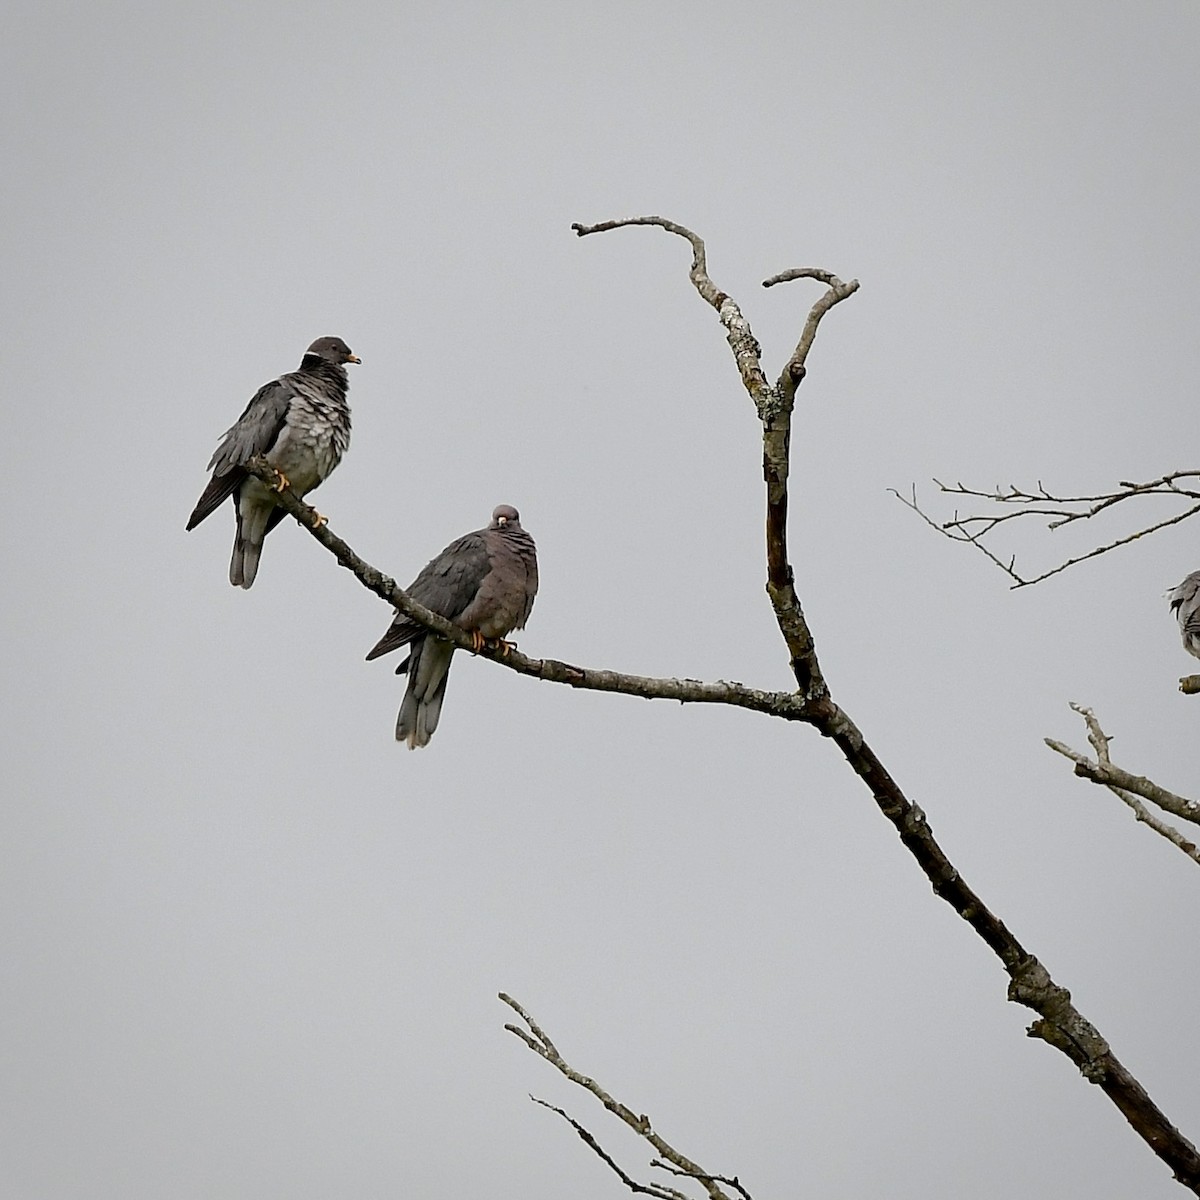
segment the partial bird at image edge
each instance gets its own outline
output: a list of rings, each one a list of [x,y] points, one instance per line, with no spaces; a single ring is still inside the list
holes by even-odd
[[[1168,595],[1170,606],[1177,618],[1185,651],[1200,659],[1200,571],[1195,571],[1186,576]]]

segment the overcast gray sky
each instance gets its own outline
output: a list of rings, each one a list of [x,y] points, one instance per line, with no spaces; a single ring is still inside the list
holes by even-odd
[[[711,1170],[738,1174],[759,1200],[790,1196],[1169,1198],[1179,1189],[1102,1096],[1025,1029],[998,963],[931,890],[834,748],[808,730],[743,713],[569,692],[458,655],[435,741],[411,754],[391,738],[403,681],[364,657],[391,614],[290,521],[270,536],[253,592],[227,585],[232,512],[183,533],[214,444],[254,391],[327,333],[351,345],[354,439],[345,463],[315,497],[336,533],[402,582],[501,501],[516,504],[539,545],[542,589],[521,649],[600,667],[787,687],[786,658],[764,594],[759,430],[715,318],[687,283],[687,245],[646,228],[577,241],[569,224],[657,211],[703,234],[716,284],[739,299],[777,371],[818,289],[758,287],[785,267],[817,264],[863,286],[824,323],[802,391],[794,449],[792,557],[830,684],[978,891],[1051,970],[1184,1131],[1200,1136],[1198,870],[1041,745],[1047,735],[1085,744],[1068,699],[1096,706],[1122,764],[1196,796],[1198,702],[1175,692],[1188,666],[1162,592],[1200,564],[1195,522],[1019,594],[981,559],[938,538],[886,492],[931,477],[1090,489],[1196,465],[1200,11],[1194,3],[766,3],[747,5],[70,4],[25,2],[7,17],[3,47],[6,503],[1,527],[8,574],[0,904],[5,1019],[0,1037],[0,1193],[23,1199],[620,1196],[621,1185],[529,1091],[567,1105],[643,1176],[648,1156],[502,1029],[501,988],[526,1003],[569,1057]],[[1032,567],[1086,544],[1030,534],[1005,544]]]

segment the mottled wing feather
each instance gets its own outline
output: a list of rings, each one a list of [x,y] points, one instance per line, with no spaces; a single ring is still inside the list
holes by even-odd
[[[1185,613],[1182,629],[1184,633],[1200,638],[1200,596],[1194,596],[1191,605],[1190,611]]]
[[[1169,595],[1171,609],[1185,619],[1188,612],[1194,605],[1200,592],[1200,572],[1194,572],[1186,577]]]
[[[481,530],[463,536],[452,543],[426,566],[407,590],[414,599],[447,619],[454,620],[469,606],[490,569],[487,548]],[[407,644],[424,632],[424,628],[399,612],[388,630],[366,657],[369,661]]]
[[[264,386],[252,397],[240,418],[226,433],[215,451],[209,464],[209,469],[220,475],[245,464],[254,455],[267,453],[274,444],[284,424],[289,407],[295,395],[287,375]]]
[[[294,393],[285,376],[264,386],[252,397],[238,421],[224,434],[208,465],[213,475],[189,519],[186,529],[191,530],[219,507],[240,485],[247,475],[242,466],[251,458],[272,448],[283,426]]]

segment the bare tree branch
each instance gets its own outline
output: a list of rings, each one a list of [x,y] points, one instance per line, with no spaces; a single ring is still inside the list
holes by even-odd
[[[906,797],[847,714],[833,702],[817,663],[814,642],[793,584],[793,573],[787,557],[786,526],[790,423],[796,373],[785,367],[784,376],[795,380],[790,395],[775,387],[765,402],[760,399],[764,374],[759,363],[760,350],[738,310],[753,352],[753,371],[741,361],[747,345],[730,340],[746,388],[755,399],[764,431],[764,474],[767,487],[767,532],[768,590],[801,692],[809,702],[808,718],[823,735],[832,738],[929,879],[935,893],[951,905],[999,957],[1010,977],[1008,997],[1040,1014],[1028,1031],[1066,1054],[1088,1080],[1099,1085],[1149,1146],[1175,1171],[1176,1177],[1200,1196],[1200,1154],[1156,1106],[1140,1084],[1115,1057],[1106,1041],[1072,1004],[1069,995],[969,888],[935,839],[920,808]],[[821,315],[855,289],[850,285],[838,286],[823,272],[810,268],[773,277],[767,285],[798,277],[817,277],[831,289],[814,308],[795,352],[802,367]],[[705,260],[703,242],[692,232],[656,217],[574,228],[581,234],[637,223],[655,224],[687,238],[693,246],[693,283]],[[702,296],[715,303],[698,282]]]
[[[650,1120],[646,1115],[638,1115],[621,1102],[613,1098],[599,1083],[570,1066],[535,1020],[515,999],[501,991],[498,998],[515,1011],[525,1023],[527,1030],[509,1022],[505,1028],[523,1041],[528,1047],[547,1061],[569,1080],[594,1095],[605,1108],[616,1116],[653,1147],[663,1160],[677,1168],[679,1172],[700,1182],[711,1200],[731,1200],[721,1187],[722,1177],[711,1175],[675,1149],[653,1130]],[[661,1185],[636,1185],[600,1147],[595,1138],[565,1112],[534,1098],[536,1102],[552,1108],[572,1124],[576,1131],[633,1190],[661,1196],[665,1194],[676,1200],[687,1200],[682,1194],[671,1189],[650,1190]],[[743,1196],[745,1192],[737,1185]]]
[[[1148,800],[1164,810],[1193,823],[1200,823],[1200,803],[1174,794],[1144,777],[1132,774],[1112,764],[1109,753],[1109,738],[1104,732],[1091,708],[1071,702],[1070,707],[1085,719],[1089,740],[1098,758],[1094,760],[1054,739],[1044,739],[1047,746],[1075,763],[1075,774],[1107,788],[1130,808],[1138,819],[1175,845],[1192,860],[1200,864],[1200,849],[1179,831],[1150,812],[1138,797]]]
[[[603,1148],[592,1134],[582,1125],[562,1109],[532,1095],[529,1098],[535,1103],[547,1108],[559,1115],[571,1125],[582,1140],[600,1157],[631,1191],[656,1197],[660,1200],[689,1200],[686,1194],[665,1186],[656,1184],[641,1184],[628,1175]]]
[[[1121,481],[1113,491],[1094,495],[1060,496],[1047,491],[1040,482],[1035,491],[1026,491],[1013,485],[985,490],[933,481],[944,494],[966,497],[984,504],[1010,507],[1013,511],[988,512],[960,517],[957,511],[949,521],[936,521],[919,506],[914,485],[910,499],[891,488],[893,494],[949,540],[973,545],[1012,579],[1014,588],[1030,586],[1082,563],[1200,514],[1200,490],[1181,486],[1179,480],[1200,480],[1199,471],[1177,471],[1143,483]],[[1006,562],[983,541],[1003,525],[1035,517],[1051,531],[1104,514],[1118,503],[1149,496],[1162,496],[1199,501],[1186,509],[1070,558],[1052,568],[1027,578],[1015,570],[1015,556]]]
[[[1098,757],[1096,764],[1085,760],[1084,769],[1077,769],[1075,773],[1099,783],[1121,787],[1151,801],[1164,810],[1193,823],[1200,823],[1200,803],[1177,795],[1143,777],[1131,774],[1112,764],[1109,749],[1111,739],[1104,732],[1091,708],[1071,702],[1069,707],[1084,718],[1090,742]]]
[[[815,338],[820,320],[833,306],[852,295],[860,286],[856,279],[845,283],[832,273],[819,268],[793,268],[763,281],[762,287],[769,288],[781,283],[803,278],[815,279],[826,284],[829,290],[813,305],[796,348],[784,368],[776,385],[781,394],[792,396],[806,373],[806,360]]]
[[[808,703],[796,693],[762,691],[736,682],[651,677],[578,666],[552,659],[531,659],[514,648],[505,652],[497,643],[487,643],[480,654],[518,673],[580,689],[627,694],[648,699],[662,699],[685,703],[720,703],[762,712],[785,720],[804,721],[808,718]],[[369,590],[432,631],[474,654],[472,639],[461,628],[418,603],[391,578],[358,556],[351,547],[325,524],[315,522],[316,511],[285,488],[276,501]],[[261,456],[246,464],[247,471],[274,488],[278,482],[278,472]]]
[[[735,684],[656,679],[590,671],[550,660],[530,660],[514,651],[505,657],[493,646],[484,653],[514,670],[573,686],[685,701],[728,703],[807,723],[835,743],[930,882],[935,894],[951,905],[998,957],[1010,978],[1008,997],[1039,1014],[1027,1031],[1064,1053],[1088,1080],[1099,1086],[1140,1136],[1187,1187],[1200,1196],[1200,1153],[1161,1111],[1091,1023],[1072,1005],[1070,996],[971,889],[935,839],[922,810],[905,795],[848,715],[832,699],[818,665],[812,635],[796,594],[786,546],[787,483],[792,396],[767,382],[759,361],[760,349],[736,304],[714,286],[707,273],[703,242],[691,231],[657,216],[574,227],[580,236],[633,224],[655,225],[687,239],[693,247],[692,281],[703,298],[718,310],[745,387],[754,400],[764,428],[764,474],[767,487],[767,588],[800,690],[797,696],[758,693]],[[468,649],[465,635],[417,604],[392,581],[358,558],[326,528],[312,528],[312,510],[285,491],[279,502],[368,587],[426,627]],[[833,287],[808,316],[813,331],[822,314],[844,297]],[[640,1121],[614,1102],[612,1109],[641,1133]],[[277,482],[264,462],[250,468],[258,477]],[[552,1061],[552,1047],[526,1039],[528,1045]],[[802,336],[792,359],[806,355],[812,339]],[[701,1170],[662,1151],[664,1157],[701,1176]]]
[[[572,227],[580,237],[634,225],[655,225],[686,239],[694,249],[690,278],[702,298],[718,311],[745,389],[754,402],[763,426],[764,476],[767,488],[766,536],[767,552],[767,588],[801,693],[810,700],[826,692],[811,633],[794,586],[794,573],[787,554],[787,521],[791,418],[795,392],[806,371],[806,360],[823,314],[859,289],[856,279],[844,284],[833,274],[818,268],[800,268],[787,271],[763,282],[766,287],[798,278],[813,278],[828,285],[828,291],[812,307],[800,339],[776,385],[769,384],[761,364],[761,348],[739,306],[727,293],[716,288],[708,274],[703,239],[685,227],[655,215],[587,225],[576,223]]]
[[[1004,572],[1017,581],[1014,587],[1023,586],[1027,583],[1014,572],[1015,558],[1011,557],[1007,563],[1002,560],[988,547],[979,540],[980,535],[964,535],[948,532],[946,528],[928,515],[918,504],[915,483],[911,488],[911,497],[905,497],[895,489],[887,489],[903,504],[911,509],[934,530],[955,541],[962,541],[971,543]]]
[[[761,412],[775,401],[774,394],[762,370],[760,360],[761,350],[738,306],[727,294],[719,290],[708,275],[705,246],[701,238],[683,226],[656,215],[604,222],[594,225],[573,224],[571,228],[581,237],[629,226],[645,225],[656,226],[688,240],[693,250],[693,261],[689,276],[701,297],[716,310],[723,326],[745,388]]]
[[[746,1200],[752,1200],[750,1194],[735,1176],[731,1178],[722,1176],[701,1176],[700,1179],[709,1179],[733,1188]],[[666,1163],[659,1160],[653,1160],[651,1166],[665,1170],[674,1175],[683,1177],[698,1178],[690,1172],[683,1171],[673,1167]]]

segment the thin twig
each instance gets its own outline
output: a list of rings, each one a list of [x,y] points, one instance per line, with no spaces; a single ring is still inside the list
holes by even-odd
[[[781,393],[794,395],[795,390],[805,376],[807,358],[816,336],[818,326],[823,316],[835,305],[853,294],[860,286],[857,279],[845,283],[832,273],[819,268],[792,268],[763,281],[762,286],[767,288],[798,279],[814,279],[826,284],[829,290],[815,302],[811,309],[798,343],[780,375],[777,386]]]
[[[947,532],[943,525],[939,524],[920,508],[916,496],[916,488],[914,483],[911,492],[911,499],[905,497],[895,489],[887,489],[903,504],[911,509],[936,531],[953,540],[971,542],[991,561],[1016,581],[1015,586],[1023,586],[1026,582],[1014,571],[1015,559],[1011,557],[1006,564],[987,546],[980,541],[978,536],[958,536]]]
[[[1171,814],[1194,823],[1200,823],[1200,803],[1175,794],[1144,777],[1126,771],[1111,762],[1109,747],[1110,741],[1091,708],[1070,702],[1071,709],[1083,717],[1088,731],[1088,739],[1096,754],[1095,760],[1054,739],[1044,738],[1046,746],[1075,763],[1074,774],[1106,788],[1120,799],[1134,812],[1136,818],[1168,840],[1194,861],[1200,863],[1200,849],[1181,832],[1154,815],[1137,797],[1145,798]]]
[[[760,361],[761,349],[739,307],[728,294],[718,289],[708,274],[705,244],[699,236],[682,225],[658,216],[645,216],[611,221],[590,225],[575,223],[570,227],[581,237],[631,226],[656,226],[687,240],[693,248],[693,261],[689,277],[701,297],[716,310],[723,325],[744,386],[760,412],[775,402],[775,394],[762,370]]]
[[[1157,817],[1131,792],[1114,784],[1103,784],[1103,786],[1129,807],[1137,820],[1145,824],[1175,845],[1192,860],[1200,864],[1200,849],[1179,831]],[[1077,763],[1075,773],[1098,783],[1086,770],[1081,770],[1081,765],[1088,763],[1085,758],[1064,744],[1053,739],[1045,738],[1045,745]]]
[[[734,1188],[746,1200],[753,1200],[750,1194],[740,1182],[737,1177],[713,1176],[702,1176],[701,1179],[707,1179]],[[676,1176],[691,1178],[697,1178],[693,1173],[680,1170],[660,1160],[652,1160],[651,1166],[664,1170]]]
[[[1179,486],[1179,480],[1200,479],[1200,471],[1177,471],[1146,482],[1121,481],[1115,490],[1108,493],[1062,496],[1050,492],[1039,482],[1035,491],[1027,491],[1014,485],[986,490],[933,480],[942,493],[1016,509],[998,513],[977,513],[939,521],[927,514],[917,502],[915,485],[910,500],[892,488],[898,499],[949,540],[973,545],[1012,579],[1014,588],[1031,586],[1083,562],[1095,558],[1200,514],[1200,490]],[[1199,501],[1185,510],[1107,542],[1033,576],[1024,576],[1015,570],[1015,556],[1006,562],[983,542],[1002,525],[1033,518],[1043,521],[1050,531],[1102,515],[1119,503],[1147,496],[1162,496]]]
[[[570,1066],[541,1028],[519,1002],[501,991],[498,998],[519,1015],[528,1028],[528,1032],[513,1024],[506,1024],[504,1028],[520,1038],[528,1047],[547,1061],[569,1080],[595,1096],[605,1108],[616,1116],[653,1147],[661,1157],[702,1183],[711,1200],[731,1200],[715,1181],[717,1177],[709,1175],[702,1168],[675,1149],[653,1129],[649,1118],[645,1114],[639,1115],[609,1094],[599,1083]]]
[[[675,1189],[653,1183],[642,1184],[630,1177],[611,1156],[603,1148],[595,1137],[582,1125],[562,1109],[530,1094],[531,1101],[556,1113],[571,1125],[581,1139],[600,1157],[631,1191],[656,1197],[660,1200],[690,1200],[685,1194]]]
[[[1069,558],[1058,566],[1022,581],[1019,586],[1030,586],[1060,573],[1073,566],[1129,544],[1169,526],[1177,524],[1200,512],[1200,503],[1181,513],[1112,541],[1083,554]]]

